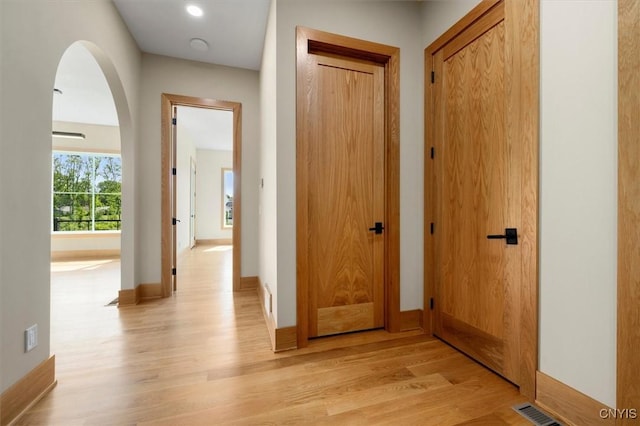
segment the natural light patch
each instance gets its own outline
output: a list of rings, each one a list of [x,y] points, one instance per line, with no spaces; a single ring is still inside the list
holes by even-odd
[[[67,272],[83,270],[92,270],[97,268],[103,265],[113,262],[115,260],[106,259],[108,260],[93,260],[75,261],[53,262],[51,264],[51,272]]]
[[[222,246],[217,246],[209,248],[204,250],[204,252],[222,252],[232,250],[233,247],[230,245],[220,245]]]

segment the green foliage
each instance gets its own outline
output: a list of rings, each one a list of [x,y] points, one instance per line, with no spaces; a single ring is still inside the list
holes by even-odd
[[[54,231],[91,231],[116,230],[120,229],[121,211],[121,160],[119,156],[111,156],[96,154],[70,154],[54,152],[53,157],[53,211]]]

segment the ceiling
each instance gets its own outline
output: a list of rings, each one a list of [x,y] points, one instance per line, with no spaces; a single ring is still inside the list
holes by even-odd
[[[216,110],[203,108],[179,106],[177,111],[178,133],[178,140],[183,130],[193,142],[197,149],[218,150],[231,151],[233,148],[233,111]]]
[[[268,16],[270,0],[114,0],[115,5],[141,50],[144,52],[190,60],[198,61],[254,70],[260,69],[265,34]],[[195,37],[204,40],[208,45],[208,51],[201,51],[191,48],[189,41]],[[201,17],[191,16],[185,8],[189,5],[196,5],[204,11]]]
[[[55,79],[54,88],[59,90],[63,93],[54,93],[53,100],[53,120],[71,122],[117,126],[118,120],[115,105],[107,81],[98,64],[90,52],[80,43],[74,43],[65,52],[60,61]]]
[[[241,68],[256,70],[260,68],[270,0],[114,0],[115,5],[140,48],[144,52],[190,60]],[[64,54],[59,65],[54,87],[63,93],[54,95],[53,108],[53,120],[82,123],[117,126],[118,122],[116,110],[108,84],[99,66],[89,51],[80,43],[75,43]],[[183,130],[189,134],[197,149],[232,150],[232,113],[225,111],[184,107],[179,110],[179,122]],[[208,46],[208,51],[192,49],[189,41],[194,38],[204,39]],[[193,17],[186,12],[186,5],[198,5],[204,13],[201,17]]]

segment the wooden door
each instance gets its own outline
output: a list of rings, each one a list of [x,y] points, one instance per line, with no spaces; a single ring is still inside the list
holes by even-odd
[[[536,199],[529,190],[536,184],[536,157],[531,154],[532,139],[522,127],[523,99],[518,91],[522,88],[519,64],[513,58],[520,60],[513,48],[517,36],[512,23],[505,19],[505,1],[486,1],[478,7],[485,13],[477,13],[445,40],[439,40],[437,48],[428,48],[426,59],[431,81],[427,91],[428,140],[434,148],[430,155],[433,168],[431,198],[433,202],[433,231],[434,334],[461,350],[516,384],[521,382],[523,346],[527,348],[526,363],[538,355],[529,353],[531,343],[531,321],[536,318],[527,314],[535,299],[530,266],[534,264],[536,235],[531,223],[537,216]],[[502,237],[511,232],[517,234],[518,242]],[[527,366],[525,373],[532,376],[536,370]],[[532,378],[527,377],[527,387],[532,387]]]
[[[379,222],[378,228],[384,228],[384,67],[367,61],[312,54],[309,88],[309,122],[310,130],[306,163],[308,169],[307,202],[307,274],[309,293],[309,337],[384,327],[384,229],[370,230]]]

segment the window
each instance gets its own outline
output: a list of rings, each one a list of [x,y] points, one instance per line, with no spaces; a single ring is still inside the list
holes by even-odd
[[[233,169],[223,168],[222,171],[222,207],[223,213],[222,228],[233,228]]]
[[[77,232],[116,231],[121,229],[121,159],[120,155],[58,152],[53,151],[53,210],[52,215],[54,232]]]

